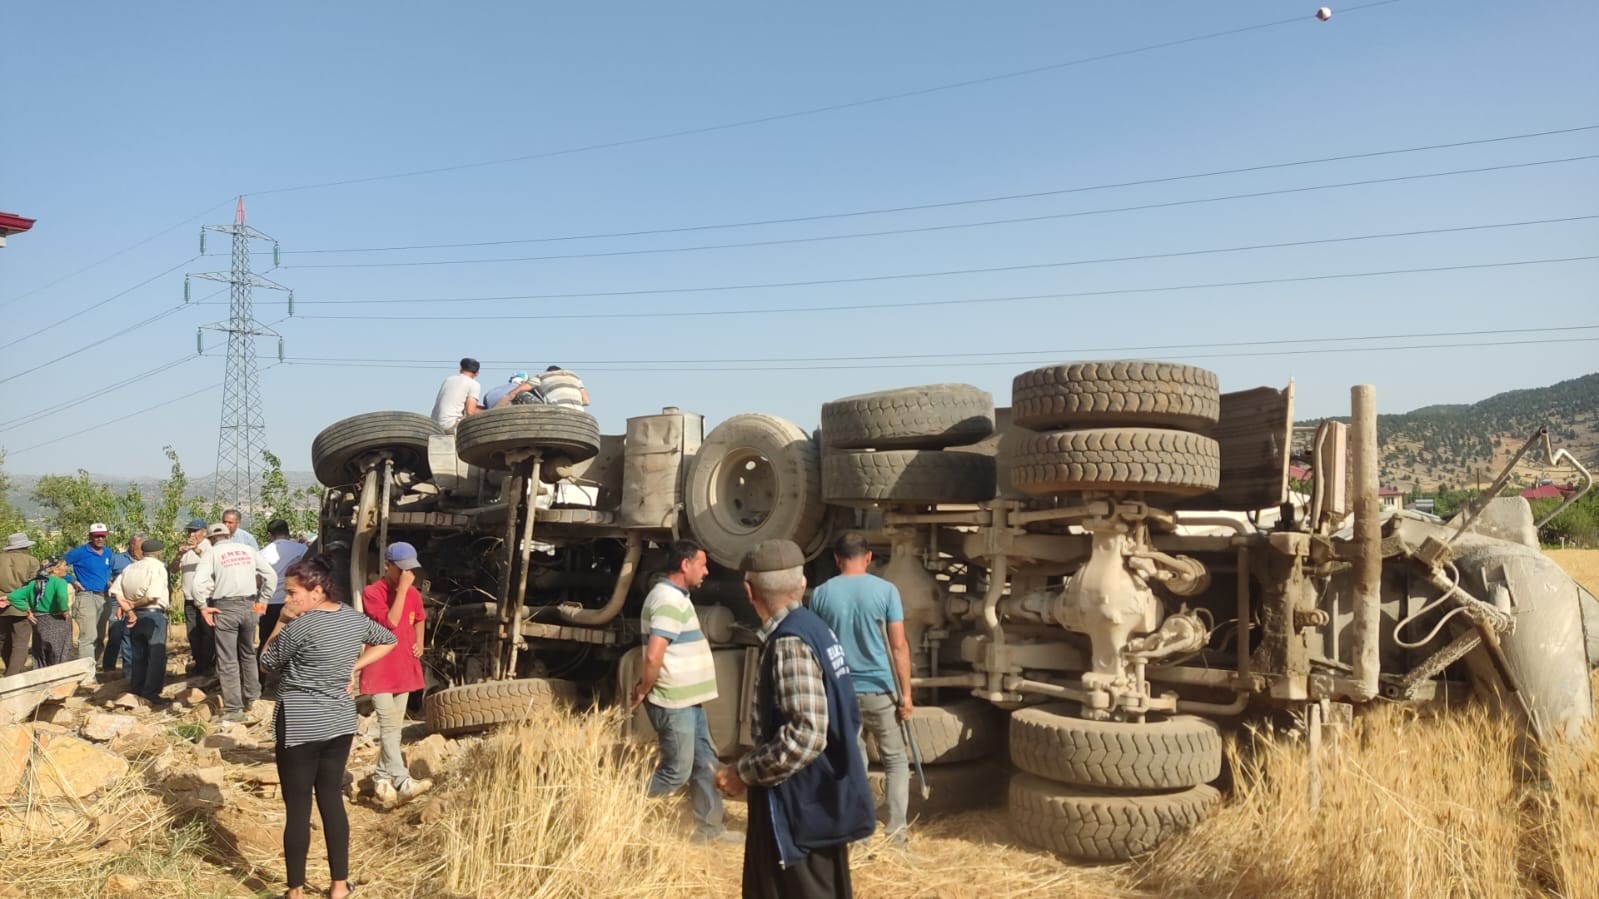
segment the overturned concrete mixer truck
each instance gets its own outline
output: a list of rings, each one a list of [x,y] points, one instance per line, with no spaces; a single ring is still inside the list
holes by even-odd
[[[708,430],[700,416],[673,408],[629,419],[625,435],[602,435],[593,417],[569,405],[511,405],[465,418],[451,436],[413,412],[368,412],[329,425],[313,441],[314,470],[325,487],[319,543],[346,561],[353,594],[380,574],[383,547],[401,539],[419,548],[429,611],[427,725],[446,735],[482,730],[552,700],[606,705],[624,699],[640,665],[639,609],[669,540],[686,536],[703,545],[715,566],[694,600],[714,650],[721,697],[707,710],[715,743],[731,756],[744,744],[758,624],[734,569],[745,550],[766,538],[790,538],[807,550],[811,585],[833,574],[829,540],[846,528],[865,530],[903,600],[919,706],[911,725],[933,790],[910,809],[920,816],[1005,801],[1018,838],[1072,858],[1127,859],[1197,821],[1219,801],[1223,728],[1249,713],[1291,710],[1312,733],[1374,699],[1423,703],[1476,690],[1548,741],[1574,736],[1593,714],[1583,590],[1539,550],[1529,506],[1517,497],[1472,506],[1455,522],[1378,506],[1376,413],[1372,387],[1353,388],[1350,421],[1295,427],[1292,385],[1221,393],[1213,372],[1177,363],[1112,360],[1046,366],[1016,376],[1008,409],[971,385],[936,383],[825,402],[815,434],[767,414],[739,414]],[[1312,473],[1290,491],[1289,466],[1297,457]]]

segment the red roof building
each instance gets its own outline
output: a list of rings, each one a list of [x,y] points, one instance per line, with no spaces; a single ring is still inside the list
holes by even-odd
[[[1531,500],[1542,499],[1560,499],[1567,495],[1567,491],[1554,484],[1545,484],[1521,491],[1520,496],[1525,499]]]
[[[26,232],[32,228],[36,220],[27,218],[8,212],[0,211],[0,247],[4,247],[9,236],[13,234]]]

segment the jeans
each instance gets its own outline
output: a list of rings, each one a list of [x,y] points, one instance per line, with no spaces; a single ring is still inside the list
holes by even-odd
[[[893,839],[903,839],[906,827],[910,779],[907,752],[893,697],[884,693],[858,693],[857,697],[864,731],[860,743],[861,760],[866,764],[865,731],[870,731],[875,738],[882,766],[886,776],[886,801],[888,816],[885,832]]]
[[[260,698],[259,670],[256,649],[258,618],[252,607],[253,597],[212,599],[211,604],[218,609],[215,626],[216,658],[224,709],[224,713],[241,712],[251,703]]]
[[[129,636],[130,628],[123,617],[118,614],[116,602],[109,598],[105,605],[106,610],[105,643],[99,668],[105,671],[116,671],[119,661],[125,674],[132,670],[132,644]]]
[[[186,601],[185,606],[186,627],[191,655],[193,659],[196,674],[205,675],[214,674],[216,667],[216,654],[214,630],[205,620],[196,604]]]
[[[153,702],[158,700],[165,681],[166,665],[166,638],[168,627],[167,612],[162,609],[153,607],[135,610],[136,623],[128,629],[128,643],[133,657],[128,667],[132,691],[137,695]]]
[[[710,738],[704,709],[700,706],[676,709],[662,708],[646,700],[645,707],[648,718],[658,734],[659,763],[648,784],[648,796],[657,797],[670,795],[688,783],[693,814],[698,822],[697,834],[713,838],[724,831],[722,798],[713,783],[719,762],[716,749]]]
[[[104,609],[107,602],[105,594],[96,592],[78,591],[72,604],[72,617],[77,627],[76,658],[98,659],[97,646],[102,644],[102,622]]]
[[[380,693],[370,695],[380,728],[381,750],[375,773],[377,778],[389,780],[397,789],[404,786],[411,779],[401,751],[401,733],[404,726],[409,693]]]

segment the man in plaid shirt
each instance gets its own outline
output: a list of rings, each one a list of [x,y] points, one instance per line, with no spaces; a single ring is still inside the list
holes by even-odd
[[[750,791],[743,877],[745,899],[791,899],[852,896],[847,845],[875,830],[875,809],[857,744],[861,720],[843,649],[827,626],[800,603],[805,587],[803,552],[792,541],[761,542],[743,561],[747,593],[763,624],[761,634],[764,644],[758,664],[752,708],[753,751],[717,774],[716,785],[729,797]]]

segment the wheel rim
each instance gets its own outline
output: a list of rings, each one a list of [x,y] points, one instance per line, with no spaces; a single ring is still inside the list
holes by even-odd
[[[732,453],[723,463],[716,479],[716,494],[722,501],[712,504],[712,510],[717,522],[732,533],[753,534],[770,518],[776,503],[778,480],[777,472],[770,459],[756,450],[743,449]]]

